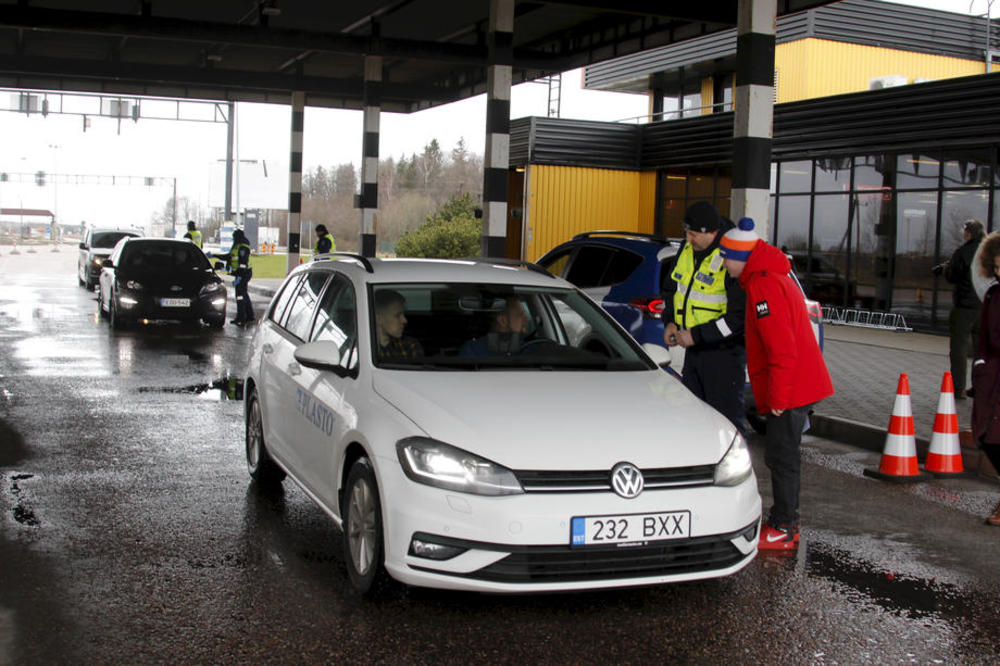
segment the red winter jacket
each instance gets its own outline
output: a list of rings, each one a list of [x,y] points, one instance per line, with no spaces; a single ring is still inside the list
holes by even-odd
[[[833,394],[834,389],[809,319],[804,297],[798,285],[789,277],[790,263],[782,251],[760,240],[749,257],[739,280],[746,293],[745,333],[748,371],[758,411],[763,415],[774,409],[788,409],[815,403]]]

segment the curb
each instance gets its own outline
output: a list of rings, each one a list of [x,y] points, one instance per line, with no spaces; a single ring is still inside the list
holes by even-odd
[[[810,418],[810,426],[809,434],[877,453],[882,453],[884,446],[886,434],[885,430],[871,425],[833,416],[813,414]],[[976,476],[995,479],[1000,477],[978,447],[962,444],[961,451],[963,466],[966,471]],[[916,444],[918,459],[922,464],[929,448],[929,440],[917,437]]]

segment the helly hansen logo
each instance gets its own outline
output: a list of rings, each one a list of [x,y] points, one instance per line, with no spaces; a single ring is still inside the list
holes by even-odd
[[[765,299],[764,301],[757,302],[755,306],[756,312],[758,319],[763,318],[769,316],[769,308],[768,303]]]

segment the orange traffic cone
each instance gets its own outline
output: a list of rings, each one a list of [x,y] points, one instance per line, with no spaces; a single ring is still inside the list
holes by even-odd
[[[964,476],[964,470],[959,439],[959,427],[955,403],[953,379],[950,372],[945,372],[943,378],[928,454],[923,469],[937,477],[947,477]]]
[[[899,379],[895,400],[880,464],[878,470],[868,469],[863,470],[864,475],[882,480],[905,483],[926,480],[930,475],[919,471],[916,451],[915,432],[911,406],[908,376],[903,372]]]

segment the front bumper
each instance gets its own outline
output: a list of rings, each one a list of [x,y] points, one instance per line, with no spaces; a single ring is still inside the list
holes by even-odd
[[[164,299],[179,297],[174,295],[122,291],[117,295],[120,312],[129,319],[168,320],[179,320],[214,319],[226,316],[227,293],[225,288],[211,293],[197,297],[181,296],[189,299],[190,305],[181,307],[163,306]]]
[[[484,497],[441,490],[407,480],[395,460],[383,462],[384,516],[386,524],[386,568],[394,578],[410,585],[501,593],[534,592],[648,585],[726,576],[746,566],[756,554],[761,502],[754,475],[739,486],[728,488],[712,486],[651,490],[630,501],[608,492],[572,493],[532,493],[501,497]],[[570,547],[570,524],[573,517],[691,510],[691,537],[616,546]],[[411,554],[410,545],[414,539],[459,549],[461,553],[448,559],[436,560]]]

